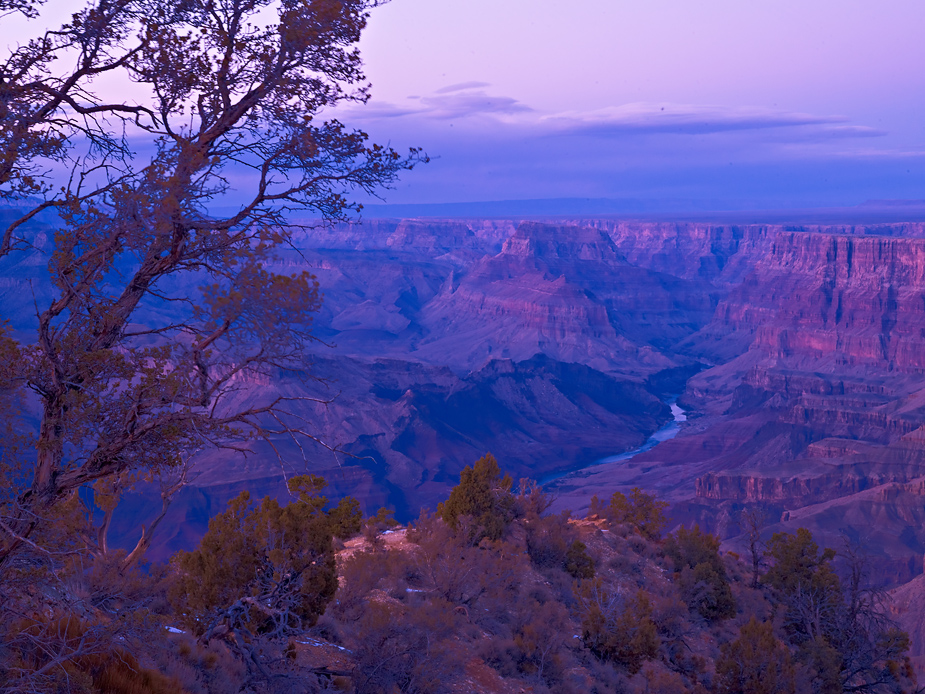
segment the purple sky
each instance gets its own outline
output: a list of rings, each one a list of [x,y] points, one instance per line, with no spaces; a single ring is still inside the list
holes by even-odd
[[[870,198],[925,198],[925,4],[919,0],[749,0],[573,0],[396,0],[374,11],[362,46],[375,100],[343,118],[396,145],[419,144],[439,160],[408,175],[386,201],[406,203],[564,197],[710,200],[720,207],[852,205]]]
[[[427,203],[574,197],[688,201],[717,209],[855,205],[868,199],[925,199],[925,2],[919,0],[463,0],[394,0],[374,10],[361,46],[374,98],[368,105],[343,109],[337,117],[397,147],[422,146],[436,160],[405,176],[387,203]],[[32,33],[36,23],[7,18],[0,32],[10,42]],[[75,8],[73,0],[48,0],[45,15],[60,20]]]

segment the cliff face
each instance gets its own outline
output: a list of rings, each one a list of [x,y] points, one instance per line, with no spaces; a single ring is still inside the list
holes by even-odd
[[[418,255],[419,259],[458,254],[463,259],[497,253],[506,239],[514,233],[517,223],[511,220],[459,220],[371,219],[355,224],[338,224],[331,227],[320,224],[317,219],[296,220],[300,227],[296,233],[296,242],[299,247],[344,250],[355,252],[387,249],[397,252],[410,252]]]
[[[280,254],[274,269],[282,272],[313,271],[325,293],[325,304],[315,320],[315,334],[334,347],[314,345],[312,374],[323,378],[328,386],[281,374],[260,383],[242,384],[241,398],[302,397],[296,413],[321,440],[339,452],[308,444],[300,449],[287,440],[274,441],[274,448],[257,442],[247,459],[204,453],[199,458],[200,476],[172,511],[161,553],[181,546],[205,527],[204,520],[240,490],[253,487],[254,493],[283,494],[283,475],[305,470],[330,477],[329,495],[355,494],[369,511],[388,504],[405,519],[445,498],[462,468],[491,450],[516,478],[549,476],[640,445],[671,416],[656,394],[683,388],[683,377],[696,367],[692,358],[676,354],[670,346],[706,325],[722,293],[702,279],[686,279],[630,264],[609,235],[600,229],[503,221],[386,221],[368,225],[299,230],[300,248]],[[137,501],[133,521],[141,521],[150,505]]]
[[[692,332],[708,321],[717,300],[709,285],[667,276],[630,265],[605,233],[591,229],[523,223],[505,243],[500,253],[477,261],[456,283],[447,283],[441,292],[421,313],[428,334],[416,347],[420,355],[449,364],[466,354],[465,366],[470,369],[494,354],[521,360],[539,352],[566,361],[583,363],[605,370],[632,370],[643,375],[675,363],[658,349]]]
[[[631,459],[588,468],[557,481],[558,508],[586,509],[590,497],[641,486],[671,501],[673,522],[694,523],[721,534],[733,548],[740,541],[742,509],[758,506],[766,511],[766,534],[808,526],[823,545],[837,547],[845,534],[871,550],[876,579],[892,586],[922,573],[925,537],[925,224],[799,228],[581,220],[581,225],[474,221],[410,221],[305,230],[302,249],[279,258],[281,268],[315,271],[326,294],[316,333],[337,349],[316,348],[315,373],[331,381],[327,391],[282,376],[241,393],[305,395],[332,402],[308,404],[299,412],[321,439],[344,453],[275,442],[283,458],[261,446],[244,462],[203,456],[202,475],[178,502],[161,551],[188,544],[207,518],[243,487],[278,494],[285,472],[307,469],[330,477],[330,495],[356,494],[369,510],[389,504],[405,518],[445,497],[463,467],[490,450],[515,477],[544,478],[638,446],[670,417],[657,395],[682,392],[679,402],[691,415],[677,437]]]
[[[300,404],[298,415],[328,447],[303,441],[301,447],[283,438],[270,445],[256,441],[248,457],[206,451],[197,460],[198,478],[176,498],[152,551],[152,558],[163,558],[195,541],[205,532],[209,518],[226,507],[227,501],[246,489],[254,496],[285,496],[285,477],[308,470],[327,479],[329,498],[351,495],[360,499],[369,514],[386,505],[406,520],[446,499],[450,489],[458,483],[461,470],[488,452],[495,454],[516,481],[524,477],[541,478],[640,445],[669,418],[668,407],[642,385],[578,364],[565,363],[540,355],[522,361],[494,360],[462,377],[445,368],[403,360],[338,358],[316,359],[312,375],[325,380],[309,388],[298,379],[282,373],[258,390],[263,398],[296,394],[316,400]],[[111,533],[117,540],[138,529],[160,506],[157,490],[128,498]],[[254,397],[253,390],[242,391],[241,398]]]
[[[753,272],[720,304],[713,322],[717,329],[751,334],[755,338],[750,348],[768,357],[796,365],[802,363],[827,366],[831,371],[871,366],[920,374],[925,366],[923,328],[925,324],[925,239],[857,237],[785,232],[777,236],[768,255],[757,263]]]
[[[708,324],[674,345],[674,351],[716,364],[691,378],[679,402],[692,414],[679,436],[627,461],[589,470],[560,483],[561,505],[580,506],[593,492],[602,496],[637,485],[656,490],[673,502],[676,522],[699,522],[736,543],[741,508],[757,505],[768,510],[769,532],[808,526],[828,544],[836,545],[842,532],[858,538],[872,537],[878,579],[895,585],[922,571],[923,541],[918,507],[925,470],[925,249],[924,225],[791,229],[780,227],[715,227],[687,224],[635,224],[599,221],[629,263],[690,278],[707,278],[721,297]]]
[[[719,226],[708,224],[682,223],[643,223],[614,220],[575,220],[579,224],[587,224],[606,231],[612,238],[616,246],[629,262],[637,266],[689,279],[704,279],[718,286],[730,286],[739,282],[752,268],[755,262],[766,253],[771,243],[782,227],[770,225]]]

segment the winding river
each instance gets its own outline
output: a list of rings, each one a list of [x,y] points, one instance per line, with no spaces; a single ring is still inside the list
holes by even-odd
[[[663,442],[674,438],[680,430],[681,424],[687,420],[686,412],[676,404],[676,398],[666,401],[670,408],[673,419],[661,428],[654,432],[643,445],[635,449],[619,454],[605,457],[578,468],[546,477],[539,481],[540,486],[546,486],[580,472],[600,465],[619,462],[628,460],[641,453],[648,451]]]

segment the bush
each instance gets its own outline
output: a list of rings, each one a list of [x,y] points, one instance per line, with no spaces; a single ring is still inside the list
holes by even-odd
[[[411,694],[435,694],[449,690],[447,680],[461,669],[462,664],[457,656],[456,647],[451,638],[454,628],[454,615],[447,605],[439,603],[428,603],[412,608],[408,608],[389,603],[370,602],[353,629],[355,663],[353,675],[354,693],[359,694],[388,694],[392,692],[403,692]]]
[[[324,479],[313,476],[299,476],[289,480],[290,490],[298,494],[297,500],[285,506],[266,496],[259,506],[252,506],[247,491],[230,501],[228,510],[214,517],[197,550],[179,553],[172,559],[179,576],[171,591],[171,600],[190,628],[202,634],[224,622],[229,631],[244,628],[253,633],[273,633],[280,636],[312,626],[338,588],[332,537],[352,524],[351,505],[341,503],[331,515],[323,510],[328,500],[317,494],[325,485]]]
[[[765,583],[786,594],[791,594],[799,590],[840,590],[838,579],[831,567],[831,561],[835,556],[834,550],[828,549],[821,552],[810,531],[805,528],[799,528],[795,534],[780,532],[774,534],[768,544],[768,554],[773,560],[773,564],[763,577]]]
[[[333,536],[341,540],[347,540],[359,534],[362,526],[363,516],[359,502],[353,497],[343,497],[337,506],[329,510],[327,514]]]
[[[174,694],[182,691],[180,683],[174,678],[143,666],[126,648],[116,646],[114,640],[105,640],[105,636],[112,636],[111,632],[101,631],[98,624],[80,619],[71,613],[60,612],[33,617],[2,625],[9,632],[0,634],[4,657],[0,664],[0,692],[60,692],[70,694],[95,694],[102,692],[117,694]],[[137,648],[139,644],[136,640],[132,645]]]
[[[363,522],[363,535],[367,542],[374,545],[381,542],[381,534],[386,530],[399,525],[394,518],[394,511],[382,506],[375,515],[368,518]]]
[[[566,642],[570,629],[569,616],[567,611],[561,604],[549,601],[541,604],[535,601],[530,612],[530,619],[516,629],[513,641],[516,647],[515,656],[519,672],[549,686],[557,684],[562,674]]]
[[[569,524],[569,511],[559,515],[542,517],[534,517],[526,524],[527,536],[527,549],[531,562],[540,569],[554,568],[563,570],[575,578],[592,578],[594,574],[594,561],[587,552],[586,544],[577,539],[577,533]]]
[[[498,463],[491,454],[486,454],[471,467],[466,466],[461,473],[460,482],[452,491],[446,502],[438,504],[437,514],[454,530],[458,530],[461,517],[471,517],[475,524],[470,530],[470,541],[476,543],[484,537],[494,540],[500,539],[515,516],[515,498],[511,491],[512,479],[506,475],[502,477]]]
[[[716,691],[720,694],[793,694],[795,690],[795,676],[790,654],[785,645],[774,636],[772,624],[758,622],[754,617],[743,626],[737,639],[722,646],[721,655],[716,664]]]
[[[680,528],[675,534],[668,536],[665,545],[665,554],[674,563],[674,570],[683,598],[690,608],[708,620],[717,621],[735,616],[736,606],[729,583],[726,571],[719,553],[720,540],[709,533],[702,532],[696,524],[692,529]]]
[[[580,583],[576,591],[576,597],[582,628],[582,637],[586,646],[601,659],[615,663],[632,673],[638,672],[644,660],[654,658],[660,645],[656,627],[652,619],[652,607],[647,595],[642,589],[629,596],[605,586],[600,579]]]
[[[615,492],[612,496],[608,505],[602,509],[605,516],[614,524],[628,524],[641,535],[650,540],[658,540],[667,524],[665,512],[668,506],[668,502],[658,501],[656,496],[645,492],[640,487],[634,487],[630,493],[629,497],[620,492]],[[600,510],[599,501],[594,508]]]
[[[575,540],[570,544],[566,554],[564,567],[566,572],[575,578],[580,579],[589,579],[594,577],[595,571],[594,559],[587,553],[587,548],[585,544],[579,540]]]

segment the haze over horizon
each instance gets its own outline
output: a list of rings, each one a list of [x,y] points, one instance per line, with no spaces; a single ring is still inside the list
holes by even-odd
[[[925,73],[913,66],[925,64],[925,47],[919,39],[925,26],[925,5],[908,0],[879,3],[820,1],[809,4],[793,1],[744,3],[708,0],[694,4],[657,0],[645,4],[588,0],[575,4],[510,0],[500,5],[483,0],[396,0],[373,11],[361,46],[374,97],[367,106],[344,109],[342,118],[397,146],[419,145],[437,159],[407,176],[386,197],[386,203],[423,204],[558,198],[635,199],[657,206],[662,201],[692,201],[695,209],[764,209],[854,206],[870,199],[925,199]]]

